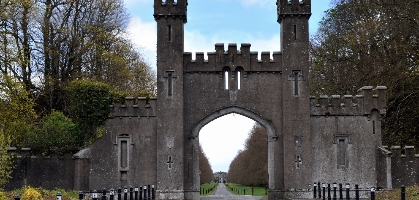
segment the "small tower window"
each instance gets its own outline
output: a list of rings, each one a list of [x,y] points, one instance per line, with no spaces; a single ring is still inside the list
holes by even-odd
[[[172,41],[172,28],[170,24],[168,27],[168,40],[171,41]]]
[[[297,28],[295,24],[294,23],[294,28],[293,26],[294,29],[294,33],[293,31],[294,35],[294,40],[297,40]]]
[[[227,90],[229,89],[229,77],[228,79],[229,75],[229,72],[226,70],[224,73],[224,89]]]
[[[240,90],[241,88],[241,78],[240,80],[241,76],[241,71],[237,71],[237,89]]]

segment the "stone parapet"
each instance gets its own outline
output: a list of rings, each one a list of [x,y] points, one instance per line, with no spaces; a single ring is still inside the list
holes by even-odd
[[[126,97],[124,103],[115,103],[112,105],[110,105],[111,111],[110,117],[156,117],[156,112],[157,98],[150,98],[140,97],[136,98],[132,97]]]
[[[360,89],[361,95],[351,96],[353,95],[333,95],[330,97],[326,95],[323,95],[319,98],[311,97],[310,102],[311,116],[337,116],[360,115],[369,115],[371,111],[375,109],[379,111],[381,115],[385,115],[387,106],[386,101],[386,86],[377,86],[374,90],[372,86],[365,86]]]
[[[216,43],[215,46],[215,52],[207,52],[208,60],[204,59],[204,52],[197,52],[195,60],[192,60],[192,52],[185,52],[183,57],[184,59],[184,72],[210,72],[223,71],[224,67],[230,67],[233,72],[236,67],[241,67],[246,72],[282,72],[282,66],[281,68],[282,58],[282,52],[273,52],[273,59],[270,58],[270,52],[266,51],[261,52],[261,58],[262,59],[258,60],[258,52],[250,51],[251,44],[245,43],[241,44],[240,50],[237,50],[237,45],[233,43],[228,44],[228,48],[226,52],[223,43]]]

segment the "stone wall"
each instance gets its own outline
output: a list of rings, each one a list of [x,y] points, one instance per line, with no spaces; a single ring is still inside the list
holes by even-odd
[[[419,175],[418,171],[419,161],[419,154],[414,154],[414,146],[405,146],[403,149],[399,146],[393,146],[389,149],[388,147],[381,147],[377,155],[378,159],[383,160],[387,159],[387,162],[382,162],[380,166],[383,173],[381,173],[382,177],[379,178],[379,187],[386,188],[399,188],[403,185],[406,186],[417,185],[419,182]],[[382,181],[387,179],[387,182]],[[404,153],[401,152],[404,150]]]
[[[15,168],[11,175],[12,179],[5,185],[5,190],[12,190],[17,188],[21,188],[26,185],[29,185],[33,187],[42,187],[48,189],[62,188],[65,189],[73,189],[74,183],[74,162],[71,156],[60,157],[56,156],[32,156],[30,153],[30,149],[26,148],[21,149],[19,153],[15,148],[10,148],[9,153],[14,155],[14,162]]]
[[[89,190],[105,188],[115,188],[127,186],[138,186],[148,184],[156,184],[156,104],[156,99],[134,98],[126,98],[125,103],[112,105],[111,119],[107,120],[106,125],[106,129],[102,137],[97,140],[87,148],[74,155],[76,166],[76,172],[75,189],[80,190]]]
[[[377,186],[377,179],[379,171],[376,164],[380,160],[376,157],[377,147],[381,146],[381,118],[385,113],[385,87],[377,87],[374,91],[372,87],[362,87],[360,95],[354,96],[344,96],[334,95],[330,98],[323,96],[319,99],[311,98],[311,131],[313,142],[313,181],[318,181],[326,183],[343,183],[358,184],[361,189],[373,187]]]

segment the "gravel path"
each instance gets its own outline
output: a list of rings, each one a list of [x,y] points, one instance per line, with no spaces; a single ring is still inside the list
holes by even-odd
[[[267,199],[263,197],[259,197],[244,195],[236,195],[230,192],[226,186],[222,183],[219,183],[219,184],[216,190],[213,194],[213,195],[206,196],[199,198],[202,200],[213,200],[217,199],[228,200],[243,200],[241,199],[250,200],[265,200]]]

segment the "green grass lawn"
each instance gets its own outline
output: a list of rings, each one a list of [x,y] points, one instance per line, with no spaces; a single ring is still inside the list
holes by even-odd
[[[219,183],[210,182],[212,183],[205,183],[200,186],[200,195],[203,196],[211,195],[215,190],[218,184]]]
[[[376,196],[376,200],[400,200],[401,198],[401,190],[399,187],[398,189],[394,189],[390,191],[381,192],[377,192]],[[419,200],[419,186],[411,186],[406,188],[406,195],[405,195],[407,200]]]
[[[231,183],[226,183],[226,185],[230,190],[233,193],[239,195],[252,195],[252,186],[244,186],[239,184]],[[254,190],[253,196],[267,196],[266,189],[263,187],[253,187],[253,192]]]

